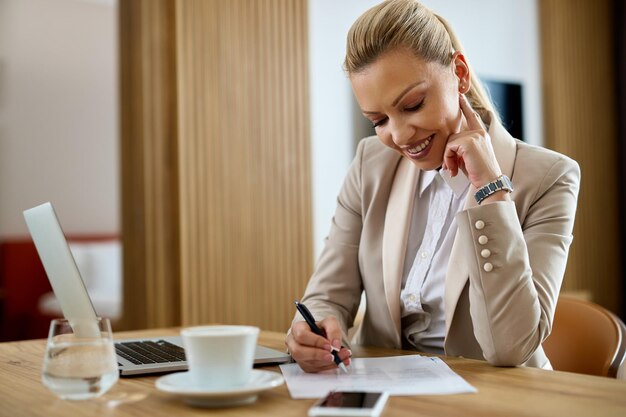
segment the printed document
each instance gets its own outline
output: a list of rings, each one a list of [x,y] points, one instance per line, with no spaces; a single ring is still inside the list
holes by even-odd
[[[425,395],[473,393],[478,391],[452,370],[440,359],[436,357],[427,357],[418,355],[372,358],[353,358],[346,374],[337,369],[314,374],[306,373],[296,363],[279,365],[286,381],[292,399],[319,398],[324,396],[330,391],[342,390],[347,391],[386,391],[391,395]]]

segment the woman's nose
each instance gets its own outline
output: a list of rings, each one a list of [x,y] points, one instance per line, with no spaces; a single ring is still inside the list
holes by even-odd
[[[415,128],[408,123],[401,121],[394,121],[390,123],[390,130],[392,141],[398,146],[402,147],[410,144],[412,139],[415,135]]]

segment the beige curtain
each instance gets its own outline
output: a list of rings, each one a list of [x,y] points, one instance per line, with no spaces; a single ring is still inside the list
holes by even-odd
[[[213,323],[241,323],[257,325],[270,330],[286,330],[293,314],[292,300],[300,296],[312,270],[311,207],[307,74],[307,17],[305,0],[159,0],[120,2],[122,65],[122,151],[125,317],[126,328]]]

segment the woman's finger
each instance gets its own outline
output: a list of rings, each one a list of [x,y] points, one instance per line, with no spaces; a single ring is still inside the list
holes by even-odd
[[[471,130],[480,130],[484,129],[482,122],[478,114],[471,106],[467,98],[464,94],[460,94],[460,101],[459,99],[461,109],[464,116],[467,121],[468,129]]]
[[[322,360],[312,359],[304,359],[298,360],[295,356],[294,358],[302,369],[306,372],[319,372],[327,370],[332,370],[337,369],[337,365],[334,361],[334,357],[332,361],[328,361],[328,358],[323,357]],[[342,348],[339,353],[339,357],[345,366],[349,366],[351,362],[351,358],[352,354],[348,349]]]
[[[334,361],[334,357],[331,351],[331,341],[312,332],[310,328],[304,321],[293,323],[290,334],[286,338],[285,342],[292,357],[300,366],[305,372],[318,372],[338,367]],[[337,346],[338,353],[341,360],[346,365],[350,363],[351,352],[342,346],[339,350],[341,335],[341,329],[337,320],[333,317],[328,317],[317,323],[325,333],[334,335],[337,340],[333,340]]]
[[[318,348],[301,345],[297,345],[291,352],[291,354],[294,360],[299,363],[302,362],[314,363],[325,366],[334,363],[334,357],[330,351],[326,351]]]
[[[318,348],[299,344],[295,339],[292,334],[289,334],[285,342],[292,357],[305,372],[319,372],[337,368],[333,355],[329,352]],[[339,357],[346,366],[350,364],[351,351],[345,348],[341,348],[339,352]]]
[[[320,326],[324,331],[328,340],[334,348],[340,348],[341,346],[342,332],[341,327],[337,319],[332,316],[328,316],[319,323]]]
[[[451,177],[455,177],[457,175],[459,167],[458,160],[459,157],[457,153],[458,151],[458,144],[454,143],[448,142],[444,152],[444,163],[446,167],[449,171]]]
[[[330,351],[331,347],[331,342],[327,339],[323,337],[312,332],[309,326],[303,321],[294,323],[292,327],[291,333],[298,344],[315,347],[328,351]]]

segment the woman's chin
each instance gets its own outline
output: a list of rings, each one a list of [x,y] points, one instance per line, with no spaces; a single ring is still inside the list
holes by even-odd
[[[428,158],[428,159],[417,160],[404,156],[410,161],[418,168],[425,171],[435,170],[439,169],[442,165],[442,158],[436,159],[432,159]]]

